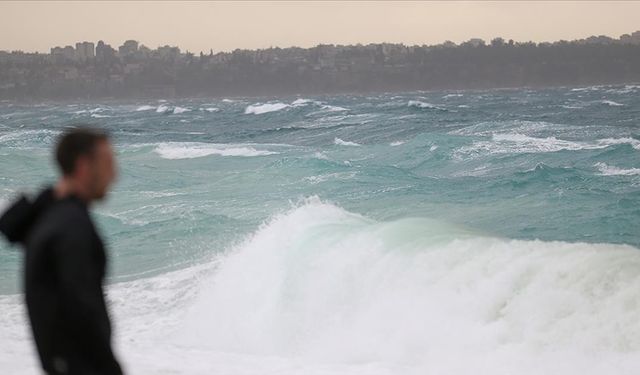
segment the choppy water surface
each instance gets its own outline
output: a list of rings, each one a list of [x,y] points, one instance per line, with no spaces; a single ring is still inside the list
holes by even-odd
[[[112,252],[110,298],[117,323],[116,342],[126,367],[136,373],[182,374],[237,373],[383,374],[418,373],[458,374],[483,372],[499,374],[558,373],[634,373],[640,363],[640,162],[640,85],[538,90],[507,90],[309,97],[213,99],[24,105],[0,103],[0,207],[21,191],[32,191],[54,179],[50,148],[60,130],[75,122],[86,122],[108,129],[114,138],[120,166],[120,179],[107,202],[96,207],[95,216]],[[0,253],[0,309],[7,318],[0,329],[5,354],[0,356],[0,366],[16,373],[37,373],[19,295],[21,253],[2,242]]]

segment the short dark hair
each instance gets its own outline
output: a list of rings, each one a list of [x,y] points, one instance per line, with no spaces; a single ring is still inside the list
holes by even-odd
[[[66,131],[59,137],[55,153],[55,157],[58,165],[64,175],[68,175],[74,172],[76,162],[79,157],[93,154],[98,143],[109,139],[108,133],[100,130],[89,128],[74,128],[74,129]]]

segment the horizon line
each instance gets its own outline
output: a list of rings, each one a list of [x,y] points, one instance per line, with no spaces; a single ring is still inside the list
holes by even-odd
[[[506,39],[500,36],[495,36],[488,40],[478,37],[474,37],[461,41],[457,42],[447,39],[436,44],[406,44],[403,42],[393,42],[387,41],[363,43],[340,44],[325,42],[319,43],[311,46],[291,45],[287,46],[271,45],[269,47],[247,48],[236,48],[229,50],[217,50],[216,53],[231,53],[238,50],[243,51],[255,51],[273,49],[286,49],[295,48],[308,49],[315,48],[319,46],[343,46],[348,47],[362,45],[362,46],[387,44],[402,45],[409,47],[428,47],[442,45],[449,42],[453,43],[457,46],[469,41],[476,40],[481,40],[485,42],[489,42],[494,39],[501,38],[506,42],[513,40],[514,43],[533,43],[538,44],[549,43],[551,44],[565,41],[570,42],[585,40],[592,37],[606,37],[615,40],[619,40],[624,36],[630,36],[636,33],[640,33],[640,29],[631,32],[622,34],[617,37],[603,34],[597,35],[592,34],[578,39],[561,39],[541,41],[525,40]],[[50,54],[53,48],[61,47],[63,48],[69,46],[74,47],[76,43],[93,42],[86,40],[78,40],[68,44],[59,44],[49,47],[49,50],[45,52],[41,51],[27,51],[19,49],[10,50],[0,49],[0,52],[5,52],[10,53],[21,52],[27,54]],[[138,42],[140,46],[144,46],[153,50],[166,46],[179,48],[182,52],[180,45],[168,45],[170,44],[159,45],[154,48],[148,46],[141,41],[133,38],[122,40],[121,45],[128,41],[132,40]],[[184,53],[203,53],[207,50],[193,51],[185,48]],[[101,41],[107,45],[119,47],[114,44],[108,43],[101,39],[96,42],[96,44]],[[208,50],[213,51],[213,47]]]

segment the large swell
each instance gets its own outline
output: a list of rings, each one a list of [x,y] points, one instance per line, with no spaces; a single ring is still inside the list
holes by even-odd
[[[108,299],[114,315],[116,348],[129,373],[180,374],[633,374],[640,368],[640,243],[639,86],[628,85],[571,89],[417,93],[325,97],[204,100],[198,99],[152,102],[19,105],[15,103],[0,103],[0,209],[19,191],[32,190],[54,178],[49,149],[61,129],[76,121],[89,121],[112,132],[120,165],[120,179],[108,201],[96,207],[94,214],[111,253]],[[11,374],[38,374],[20,292],[21,252],[0,241],[0,343],[0,368]]]
[[[596,369],[613,373],[632,373],[640,363],[640,324],[637,319],[640,309],[640,259],[635,248],[627,246],[512,240],[489,237],[434,220],[409,218],[386,222],[377,222],[312,199],[306,204],[272,220],[221,261],[219,269],[205,285],[188,314],[177,341],[221,351],[284,356],[298,355],[336,363],[384,363],[432,373],[473,373],[484,367],[494,373],[561,373],[568,370],[586,374]],[[596,362],[591,357],[595,352],[599,356]]]

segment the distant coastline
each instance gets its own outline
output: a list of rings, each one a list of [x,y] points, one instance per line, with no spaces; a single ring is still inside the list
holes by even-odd
[[[451,42],[429,46],[409,46],[388,43],[350,46],[320,45],[310,48],[277,48],[200,53],[183,52],[177,47],[165,46],[152,50],[131,39],[116,50],[101,41],[96,45],[90,42],[78,42],[76,46],[54,47],[49,54],[0,51],[0,100],[19,101],[97,99],[119,100],[136,98],[143,99],[183,97],[213,97],[299,95],[447,90],[464,90],[529,87],[534,88],[640,83],[640,30],[615,39],[600,35],[580,40],[549,43],[517,42],[496,38],[488,43],[480,39],[472,39],[458,45]]]

